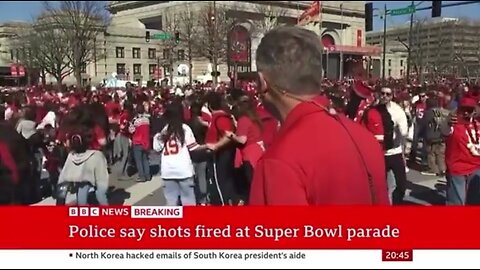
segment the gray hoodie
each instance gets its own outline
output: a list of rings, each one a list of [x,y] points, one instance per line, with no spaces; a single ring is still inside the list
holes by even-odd
[[[22,135],[25,139],[29,139],[30,137],[36,133],[36,123],[37,122],[21,119],[17,125],[16,129],[18,133]]]
[[[89,182],[98,189],[106,190],[108,189],[109,177],[107,166],[107,160],[102,152],[95,150],[88,150],[83,153],[70,153],[60,174],[58,183],[60,184],[64,182],[73,182],[77,183],[84,182]]]

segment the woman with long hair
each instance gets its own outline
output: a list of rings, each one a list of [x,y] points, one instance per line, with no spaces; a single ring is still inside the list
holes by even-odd
[[[204,146],[200,147],[197,143],[194,135],[190,127],[184,123],[183,107],[180,102],[173,102],[167,106],[164,115],[167,124],[161,132],[155,135],[153,143],[154,150],[161,153],[161,176],[165,183],[164,194],[167,201],[167,205],[173,206],[177,205],[179,196],[182,205],[196,205],[196,199],[194,189],[194,177],[195,173],[190,151],[199,150],[199,148],[205,148]]]
[[[89,127],[83,125],[79,125],[70,130],[67,136],[67,147],[71,150],[60,174],[58,181],[62,194],[58,194],[57,200],[64,200],[66,196],[67,186],[76,185],[77,205],[87,205],[89,190],[94,186],[97,200],[100,205],[108,205],[107,195],[109,176],[107,168],[107,160],[101,151],[89,149],[91,144],[94,139],[94,134]]]
[[[258,161],[265,151],[262,138],[262,122],[259,117],[252,101],[248,96],[243,96],[236,102],[235,113],[235,117],[237,120],[237,129],[235,133],[231,132],[226,132],[227,137],[238,144],[238,149],[235,160],[235,167],[239,168],[240,176],[237,180],[243,180],[240,185],[242,192],[244,201],[239,202],[240,205],[248,201],[248,195],[250,190],[250,186],[253,176],[254,169]]]

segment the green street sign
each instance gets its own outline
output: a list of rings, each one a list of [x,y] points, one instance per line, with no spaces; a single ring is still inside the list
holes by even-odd
[[[156,33],[152,35],[152,39],[157,40],[167,40],[172,38],[172,35],[168,33],[164,32],[160,33]]]
[[[397,16],[402,15],[411,14],[416,12],[416,7],[414,6],[409,6],[409,7],[397,9],[393,9],[390,11],[390,15],[393,16]]]

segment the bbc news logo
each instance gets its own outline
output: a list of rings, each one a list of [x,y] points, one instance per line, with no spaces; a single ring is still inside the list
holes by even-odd
[[[109,216],[130,216],[130,212],[128,208],[110,208],[88,207],[69,207],[69,216],[72,217],[88,217]]]
[[[70,207],[69,210],[69,215],[70,217],[85,216],[99,216],[100,214],[100,209],[97,207]]]

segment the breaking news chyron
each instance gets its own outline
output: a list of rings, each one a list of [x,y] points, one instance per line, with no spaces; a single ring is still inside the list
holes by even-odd
[[[80,268],[94,269],[169,268],[197,269],[238,268],[378,269],[391,268],[475,268],[480,254],[480,217],[480,1],[33,1],[1,1],[0,10],[0,260],[5,268],[37,269]]]

